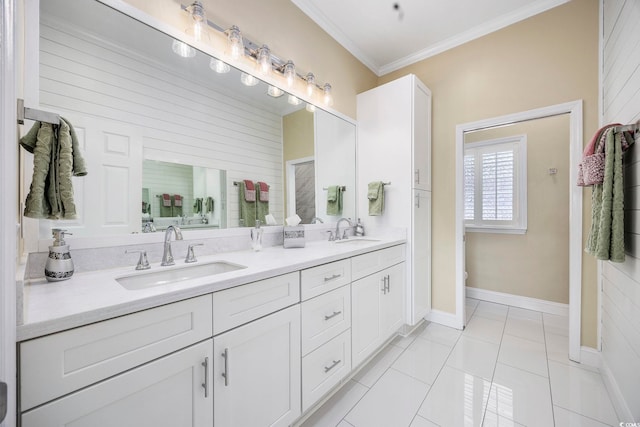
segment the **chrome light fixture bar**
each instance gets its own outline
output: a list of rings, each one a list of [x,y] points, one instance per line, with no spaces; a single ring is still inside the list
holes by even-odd
[[[333,105],[333,97],[330,83],[322,85],[317,82],[314,74],[310,72],[303,75],[299,73],[291,60],[285,61],[273,54],[265,44],[258,44],[243,36],[238,27],[234,24],[226,30],[206,17],[201,1],[195,1],[187,6],[181,4],[181,9],[189,13],[194,21],[194,30],[185,31],[198,41],[202,40],[203,24],[225,35],[230,45],[230,57],[235,60],[242,56],[247,56],[256,61],[259,72],[264,75],[273,72],[283,76],[289,88],[294,86],[296,77],[302,80],[306,88],[307,96],[312,97],[318,90],[322,95],[323,103],[328,107]],[[212,69],[222,73],[225,67],[219,64],[215,68],[212,61]],[[186,47],[193,48],[188,46],[175,46],[173,51],[180,47],[182,52],[187,51]],[[224,64],[223,60],[217,59],[220,63]]]

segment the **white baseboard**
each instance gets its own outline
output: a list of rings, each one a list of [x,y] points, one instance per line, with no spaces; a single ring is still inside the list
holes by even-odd
[[[602,364],[602,357],[601,352],[593,348],[589,347],[582,346],[580,350],[580,359],[579,363],[591,367],[596,368],[600,371]]]
[[[466,296],[472,298],[516,307],[526,309],[538,311],[545,313],[567,316],[569,315],[569,305],[565,304],[528,297],[510,294],[494,291],[470,287],[466,287]]]
[[[623,395],[611,371],[608,367],[604,359],[601,359],[601,363],[599,368],[606,387],[611,397],[616,413],[621,421],[629,422],[634,421],[633,415],[625,400]]]
[[[425,316],[426,320],[446,326],[462,330],[463,326],[458,320],[455,314],[442,311],[438,310],[432,310],[429,314]]]

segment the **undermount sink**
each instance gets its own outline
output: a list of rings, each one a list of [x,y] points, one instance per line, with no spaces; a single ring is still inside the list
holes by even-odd
[[[380,239],[369,238],[363,237],[357,237],[355,238],[350,238],[346,239],[338,240],[335,241],[336,244],[360,244],[380,241]]]
[[[202,277],[224,273],[246,268],[245,266],[224,261],[216,261],[214,262],[197,264],[162,270],[157,270],[144,273],[116,278],[117,282],[126,289],[131,290],[137,290],[179,282]]]

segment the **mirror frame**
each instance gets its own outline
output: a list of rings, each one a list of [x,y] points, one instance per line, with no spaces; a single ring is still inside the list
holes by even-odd
[[[37,82],[34,84],[24,85],[24,95],[25,105],[39,105],[39,44],[40,2],[45,0],[25,0],[24,14],[25,32],[25,46],[23,75],[25,82]],[[94,0],[118,11],[173,38],[183,41],[211,57],[224,58],[225,54],[210,44],[195,43],[191,40],[186,40],[185,33],[177,28],[148,14],[121,0]],[[142,233],[92,237],[69,237],[65,239],[76,249],[88,249],[161,242],[164,237],[162,233]],[[51,242],[50,238],[44,239],[39,237],[40,229],[39,220],[25,217],[20,213],[20,226],[22,241],[22,257],[31,252],[46,252]],[[224,237],[246,236],[247,228],[235,227],[224,229],[203,229],[195,231],[187,230],[183,231],[186,239],[195,238],[202,239]],[[255,76],[262,81],[279,88],[288,93],[290,89],[284,88],[282,83],[271,76],[256,76],[255,65],[249,60],[243,61],[228,61],[229,65],[241,71]],[[358,144],[358,128],[356,120],[330,107],[325,107],[302,93],[295,93],[298,98],[319,108],[355,126],[355,156],[357,160]],[[28,190],[21,173],[19,185],[20,209],[22,213],[22,204]],[[21,165],[25,163],[25,156],[20,153]],[[355,187],[355,198],[359,190]],[[356,203],[356,216],[358,215]],[[283,227],[279,225],[272,228]]]

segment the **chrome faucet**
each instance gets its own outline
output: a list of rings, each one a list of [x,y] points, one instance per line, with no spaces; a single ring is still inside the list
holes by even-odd
[[[311,219],[311,224],[321,223],[321,224],[325,222],[320,218],[315,216]]]
[[[337,223],[336,225],[335,236],[335,240],[348,239],[348,237],[346,234],[347,228],[344,229],[342,236],[340,236],[340,225],[344,220],[348,223],[350,227],[353,227],[353,224],[350,219],[346,218],[340,218]]]
[[[165,231],[164,246],[164,250],[162,259],[161,266],[169,266],[175,264],[171,249],[171,245],[170,241],[171,237],[171,232],[173,231],[175,235],[175,240],[183,240],[180,228],[177,226],[169,225]]]

